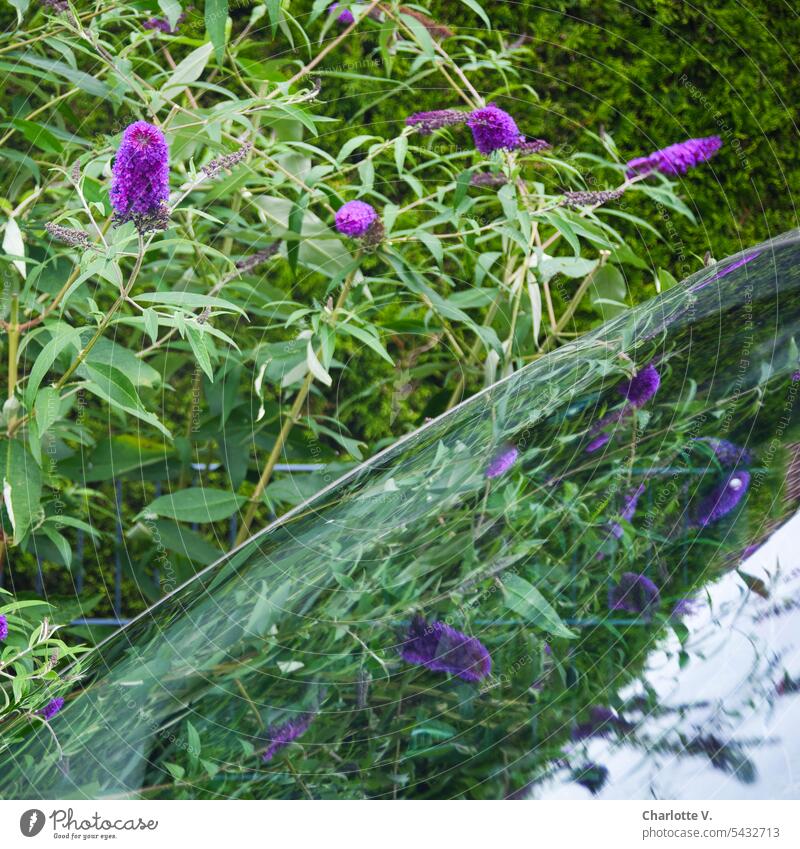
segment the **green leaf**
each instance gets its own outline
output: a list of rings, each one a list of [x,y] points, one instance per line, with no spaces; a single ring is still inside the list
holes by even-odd
[[[579,257],[550,257],[542,261],[540,265],[540,270],[545,283],[559,273],[571,278],[577,278],[584,277],[592,271],[597,265],[598,260],[592,260]]]
[[[25,258],[25,247],[20,228],[14,217],[9,217],[7,221],[2,246],[4,253],[8,256]],[[24,280],[26,277],[26,264],[24,259],[13,259],[13,264]]]
[[[7,440],[0,455],[0,470],[2,474],[3,501],[13,528],[13,544],[18,545],[31,527],[35,517],[39,515],[42,484],[40,468],[22,442],[12,439]]]
[[[55,329],[51,329],[53,336],[38,355],[30,372],[25,392],[25,403],[28,408],[32,407],[39,387],[43,379],[52,366],[58,356],[65,350],[71,347],[78,351],[81,346],[81,339],[77,330],[64,324],[59,324]]]
[[[368,346],[390,364],[394,366],[394,362],[379,340],[373,335],[364,329],[351,323],[337,325],[337,332],[343,332],[354,337]]]
[[[205,0],[205,19],[206,31],[214,48],[216,58],[219,63],[223,62],[226,37],[226,25],[228,14],[228,0]]]
[[[177,23],[182,11],[180,3],[176,0],[159,0],[158,3],[159,7],[166,17],[171,27],[174,29]]]
[[[627,289],[624,277],[618,267],[610,264],[606,264],[595,272],[590,289],[590,297],[592,303],[605,319],[611,318],[625,311],[627,307],[624,302],[627,293]]]
[[[151,303],[168,307],[181,307],[188,311],[198,308],[216,308],[236,312],[245,317],[245,311],[231,302],[221,298],[184,291],[172,291],[170,292],[150,292],[137,295],[135,299],[139,302]]]
[[[332,386],[332,380],[330,376],[319,361],[313,347],[311,339],[307,341],[306,356],[306,363],[309,369],[315,378],[319,380],[327,386]]]
[[[169,78],[161,88],[161,93],[167,98],[175,96],[179,91],[200,78],[205,68],[213,48],[212,42],[208,42],[195,50],[179,63]]]
[[[185,328],[187,338],[197,361],[203,371],[213,384],[214,375],[208,343],[206,335],[195,322],[190,321],[186,323]]]
[[[202,487],[193,487],[158,497],[147,507],[145,512],[180,521],[195,522],[210,522],[222,520],[230,517],[247,501],[246,497],[224,490]]]
[[[483,21],[488,29],[492,30],[491,22],[488,16],[480,4],[475,0],[461,0],[462,3],[474,11]]]
[[[503,591],[505,603],[507,607],[524,618],[529,622],[556,636],[574,640],[578,636],[566,626],[556,612],[536,588],[519,576],[513,573],[503,576]]]

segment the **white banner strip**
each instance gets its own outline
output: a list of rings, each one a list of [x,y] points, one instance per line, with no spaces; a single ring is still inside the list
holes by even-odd
[[[800,803],[767,801],[626,802],[417,802],[371,801],[357,802],[316,801],[276,802],[219,801],[96,801],[4,801],[0,803],[0,846],[29,847],[60,841],[92,841],[121,846],[234,849],[256,846],[299,848],[313,845],[327,849],[356,849],[374,846],[407,849],[411,846],[495,849],[512,846],[599,849],[625,849],[636,846],[670,849],[674,847],[800,847]]]

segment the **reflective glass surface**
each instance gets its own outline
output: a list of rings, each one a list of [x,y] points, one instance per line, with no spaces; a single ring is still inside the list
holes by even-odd
[[[800,381],[800,240],[792,233],[718,263],[591,334],[543,357],[397,443],[261,532],[100,645],[70,677],[52,688],[67,704],[48,724],[19,717],[2,730],[11,743],[0,763],[0,794],[7,797],[282,798],[553,798],[797,798],[800,702],[798,522],[792,522],[800,492],[800,433],[796,402]]]

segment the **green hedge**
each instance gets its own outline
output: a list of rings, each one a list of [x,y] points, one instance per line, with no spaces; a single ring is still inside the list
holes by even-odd
[[[531,36],[530,46],[520,64],[523,80],[534,87],[541,99],[520,112],[525,131],[567,144],[580,127],[609,130],[623,155],[632,157],[688,137],[719,134],[725,146],[709,166],[685,179],[685,195],[695,208],[700,228],[675,218],[669,245],[657,249],[656,262],[682,277],[680,254],[685,253],[691,271],[707,249],[716,259],[799,225],[792,188],[800,184],[800,157],[793,114],[798,70],[792,46],[800,42],[800,20],[767,0],[697,4],[663,2],[630,4],[605,0],[580,0],[568,3],[552,0],[550,10],[537,3],[485,3],[495,28],[502,33]],[[460,35],[483,24],[458,0],[431,2],[430,9],[439,19],[457,23]]]

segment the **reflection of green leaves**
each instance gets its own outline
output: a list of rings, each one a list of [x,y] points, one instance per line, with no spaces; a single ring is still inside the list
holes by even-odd
[[[566,626],[553,608],[535,587],[514,573],[503,576],[503,590],[505,603],[507,607],[521,616],[528,622],[541,628],[558,637],[569,639],[574,639],[578,636]]]

